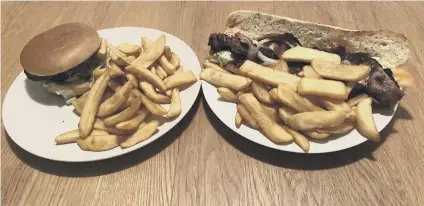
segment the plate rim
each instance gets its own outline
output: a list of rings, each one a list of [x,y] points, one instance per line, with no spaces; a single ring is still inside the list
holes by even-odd
[[[18,143],[20,141],[15,141],[14,139],[7,130],[7,124],[5,120],[5,114],[4,109],[6,104],[5,103],[8,98],[10,94],[10,90],[21,75],[25,75],[23,70],[15,78],[12,83],[7,89],[6,94],[2,102],[1,121],[4,128],[5,138],[8,138],[21,149],[33,155],[47,160],[59,162],[74,163],[91,162],[102,161],[114,158],[125,155],[142,148],[153,143],[158,139],[162,137],[177,126],[187,115],[192,109],[198,99],[200,92],[202,89],[202,83],[198,74],[195,74],[199,81],[192,85],[198,85],[196,91],[195,89],[194,101],[191,102],[188,108],[184,113],[182,117],[177,120],[172,127],[162,134],[156,137],[151,139],[148,143],[139,146],[135,145],[131,148],[122,149],[121,153],[108,155],[97,158],[79,160],[65,159],[55,158],[51,156],[40,155],[32,150],[22,147],[22,145]],[[151,28],[143,27],[131,27],[126,26],[120,27],[105,28],[96,31],[100,35],[101,32],[106,32],[107,30],[128,29],[150,30],[154,32],[163,34],[166,36],[171,36],[181,42],[189,48],[190,52],[194,55],[195,59],[193,59],[201,72],[202,70],[201,64],[199,58],[191,46],[184,41],[178,37],[172,34],[159,30]]]

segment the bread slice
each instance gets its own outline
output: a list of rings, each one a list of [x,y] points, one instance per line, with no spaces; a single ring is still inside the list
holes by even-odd
[[[285,17],[250,11],[242,10],[230,13],[226,24],[227,28],[225,34],[233,34],[240,32],[251,38],[256,38],[269,33],[283,33],[287,32],[291,33],[298,38],[302,45],[306,47],[316,47],[324,49],[333,48],[340,45],[345,47],[348,52],[364,52],[369,54],[379,62],[385,68],[396,68],[402,65],[408,60],[410,51],[408,47],[408,40],[404,35],[388,31],[370,31],[350,30],[332,26],[310,22],[303,21]]]

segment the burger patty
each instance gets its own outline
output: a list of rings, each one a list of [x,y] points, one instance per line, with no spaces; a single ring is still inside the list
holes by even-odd
[[[64,72],[49,76],[41,76],[33,75],[24,70],[25,75],[26,74],[27,78],[33,81],[50,81],[58,83],[62,83],[66,82],[69,78],[76,76],[78,76],[78,79],[84,80],[88,81],[91,77],[92,73],[92,70],[99,65],[100,61],[95,55],[94,55],[82,63]]]

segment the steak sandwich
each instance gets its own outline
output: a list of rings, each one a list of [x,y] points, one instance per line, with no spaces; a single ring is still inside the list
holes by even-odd
[[[302,73],[303,66],[309,64],[311,60],[299,59],[284,59],[285,52],[293,48],[299,47],[303,48],[298,52],[323,52],[337,55],[336,60],[339,64],[356,65],[367,65],[372,69],[367,77],[356,84],[348,97],[352,97],[360,93],[365,93],[372,97],[375,103],[382,106],[392,106],[402,99],[406,87],[416,86],[417,84],[410,73],[399,68],[408,61],[410,51],[408,47],[408,41],[404,35],[388,31],[369,31],[349,30],[332,26],[303,21],[267,14],[250,11],[235,11],[229,15],[226,24],[226,32],[210,34],[208,41],[210,48],[210,55],[208,61],[218,64],[230,72],[237,73],[238,68],[247,60],[273,68],[272,67],[285,60],[288,66],[288,72],[297,75]]]
[[[20,57],[21,64],[28,79],[42,82],[42,86],[50,92],[63,96],[68,104],[72,98],[84,93],[90,89],[92,82],[92,70],[98,66],[102,61],[95,55],[101,44],[101,38],[95,29],[85,24],[79,23],[69,23],[57,26],[41,33],[32,38],[25,46],[22,51]]]

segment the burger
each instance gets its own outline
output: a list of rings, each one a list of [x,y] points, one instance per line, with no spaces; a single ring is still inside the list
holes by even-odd
[[[40,81],[42,86],[50,92],[54,93],[63,97],[67,103],[77,96],[81,95],[90,89],[93,81],[92,77],[92,72],[97,66],[101,65],[102,61],[96,54],[101,44],[101,38],[95,29],[83,23],[68,23],[54,27],[35,36],[26,44],[21,53],[20,58],[20,62],[28,79],[32,81]]]

